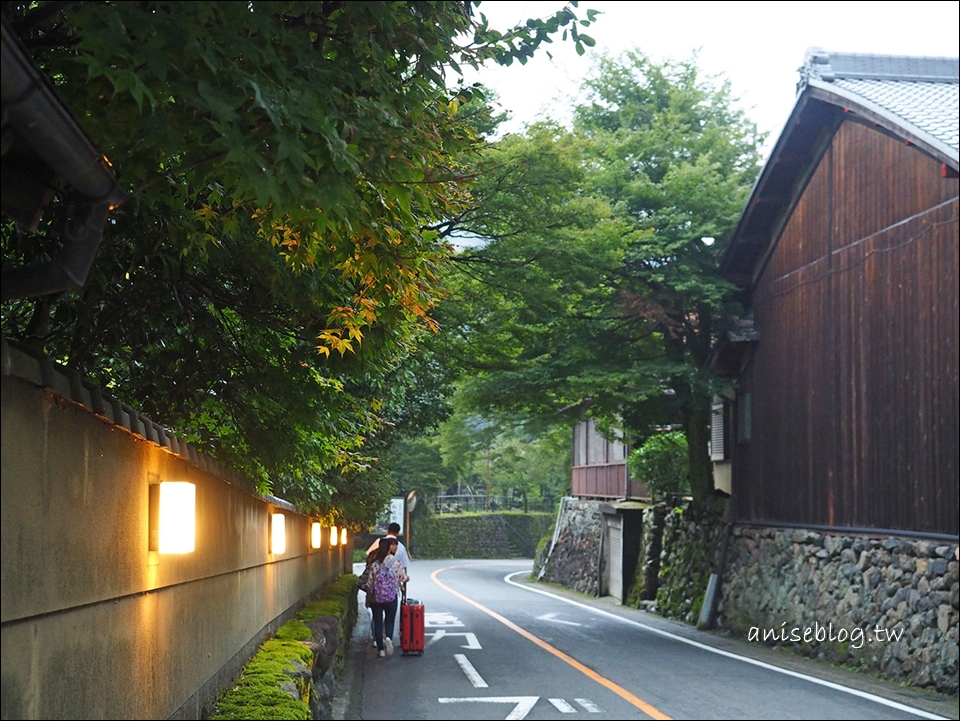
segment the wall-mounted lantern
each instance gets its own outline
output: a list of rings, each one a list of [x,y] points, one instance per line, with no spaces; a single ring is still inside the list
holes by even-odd
[[[271,553],[276,555],[285,553],[286,547],[285,518],[283,513],[275,512],[271,514]]]
[[[195,550],[196,508],[196,487],[192,482],[164,482],[151,484],[149,490],[149,550],[165,554],[177,554],[190,553]]]

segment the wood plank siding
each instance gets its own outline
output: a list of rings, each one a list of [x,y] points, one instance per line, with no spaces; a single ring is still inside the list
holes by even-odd
[[[627,480],[626,458],[630,449],[618,438],[610,440],[603,437],[599,431],[593,419],[585,419],[576,425],[573,434],[571,494],[579,498],[604,499],[648,499],[649,495],[645,485],[635,479]]]
[[[754,318],[762,337],[740,381],[740,392],[751,394],[752,434],[749,442],[734,444],[736,514],[742,520],[917,531],[957,535],[960,479],[958,461],[958,350],[960,318],[958,303],[958,179],[942,177],[940,163],[865,124],[846,120],[835,135],[767,261],[753,293]]]
[[[572,468],[572,495],[584,499],[620,499],[649,500],[650,496],[646,486],[636,479],[630,479],[625,487],[626,464],[622,462],[601,465],[577,466]]]

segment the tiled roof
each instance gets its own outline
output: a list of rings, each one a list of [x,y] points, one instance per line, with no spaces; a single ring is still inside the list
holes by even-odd
[[[952,151],[955,159],[960,153],[960,58],[950,58],[828,53],[818,48],[811,48],[807,52],[798,88],[800,92],[808,85],[828,89],[838,94],[860,102],[899,125]]]
[[[744,288],[753,285],[811,176],[839,127],[848,120],[868,125],[922,152],[940,164],[943,177],[955,177],[960,165],[960,93],[960,58],[950,58],[830,53],[817,48],[809,48],[800,71],[796,104],[756,182],[720,265],[721,274]]]

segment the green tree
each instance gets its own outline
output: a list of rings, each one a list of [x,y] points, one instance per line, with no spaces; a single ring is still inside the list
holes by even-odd
[[[452,413],[440,426],[436,435],[436,442],[444,463],[452,472],[459,485],[465,484],[470,487],[482,487],[486,490],[489,483],[489,463],[491,447],[503,429],[497,422],[478,413],[475,408],[465,404],[463,395],[455,390],[451,399]]]
[[[466,207],[466,164],[485,144],[476,131],[484,114],[460,113],[461,105],[482,102],[478,89],[457,86],[461,64],[523,62],[556,34],[569,32],[580,48],[590,41],[572,3],[549,17],[501,32],[489,26],[475,2],[168,2],[4,3],[3,13],[58,93],[103,150],[131,199],[116,213],[83,291],[3,304],[3,332],[85,373],[183,436],[242,468],[266,489],[318,512],[366,522],[385,481],[374,470],[376,455],[395,437],[390,428],[412,424],[405,402],[425,410],[431,400],[410,371],[419,337],[436,326],[431,314],[442,291],[439,274],[451,251],[436,228]],[[56,252],[56,238],[73,210],[56,196],[34,238],[3,223],[3,266],[32,264]]]
[[[587,84],[593,101],[576,109],[576,125],[595,150],[599,171],[591,177],[591,190],[608,199],[617,216],[630,224],[634,239],[628,244],[619,278],[620,310],[630,329],[624,340],[652,336],[660,347],[653,378],[677,416],[657,418],[663,424],[679,421],[688,442],[691,491],[696,501],[706,502],[713,486],[707,446],[712,379],[705,366],[711,347],[731,306],[733,288],[718,275],[717,266],[758,170],[758,130],[735,105],[728,82],[702,79],[694,60],[656,64],[637,52],[629,52],[619,61],[602,59],[596,79]],[[624,414],[635,429],[649,409],[641,405]]]
[[[479,408],[497,408],[554,420],[592,415],[605,428],[621,427],[634,446],[662,428],[682,428],[688,440],[691,490],[698,503],[708,500],[712,483],[707,447],[711,377],[704,365],[723,318],[731,308],[732,289],[715,270],[758,169],[756,128],[735,105],[727,84],[701,78],[694,61],[658,64],[633,51],[618,60],[604,58],[586,87],[589,100],[576,108],[572,132],[548,126],[534,126],[525,138],[509,137],[498,145],[500,162],[483,174],[474,197],[478,211],[461,214],[463,228],[490,241],[457,259],[450,284],[456,291],[440,308],[439,320],[452,326],[443,339],[472,374],[466,386]]]
[[[520,425],[507,430],[498,437],[492,449],[491,473],[493,481],[494,494],[532,501],[551,500],[565,494],[570,485],[571,465],[569,429],[565,426],[555,425],[546,429],[532,429]]]
[[[459,231],[484,239],[484,244],[459,252],[446,279],[451,291],[436,313],[443,332],[431,340],[437,351],[464,371],[463,392],[471,407],[487,412],[533,414],[546,421],[570,423],[560,411],[579,403],[582,389],[572,385],[577,373],[595,357],[594,345],[581,339],[583,333],[601,344],[606,340],[602,327],[610,321],[605,310],[615,299],[614,276],[623,255],[623,224],[612,217],[608,203],[584,193],[588,161],[581,142],[566,129],[550,124],[533,125],[527,136],[508,136],[484,156],[472,207],[459,218]]]
[[[568,490],[570,477],[570,456],[569,427],[555,424],[548,425],[514,417],[481,414],[464,393],[455,393],[452,400],[454,411],[431,437],[431,442],[437,448],[453,482],[468,486],[475,492],[481,489],[490,495],[504,495],[538,500],[557,498]]]
[[[413,439],[407,438],[393,445],[384,460],[384,464],[399,487],[408,490],[417,489],[427,496],[432,497],[447,492],[448,487],[456,485],[457,478],[452,469],[445,465],[435,438],[424,436]]]

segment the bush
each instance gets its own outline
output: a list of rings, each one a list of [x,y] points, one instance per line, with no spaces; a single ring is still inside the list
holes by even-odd
[[[673,495],[688,495],[690,490],[688,448],[685,433],[678,431],[669,431],[651,436],[628,456],[628,466],[631,476],[643,482],[655,499],[663,499]]]

